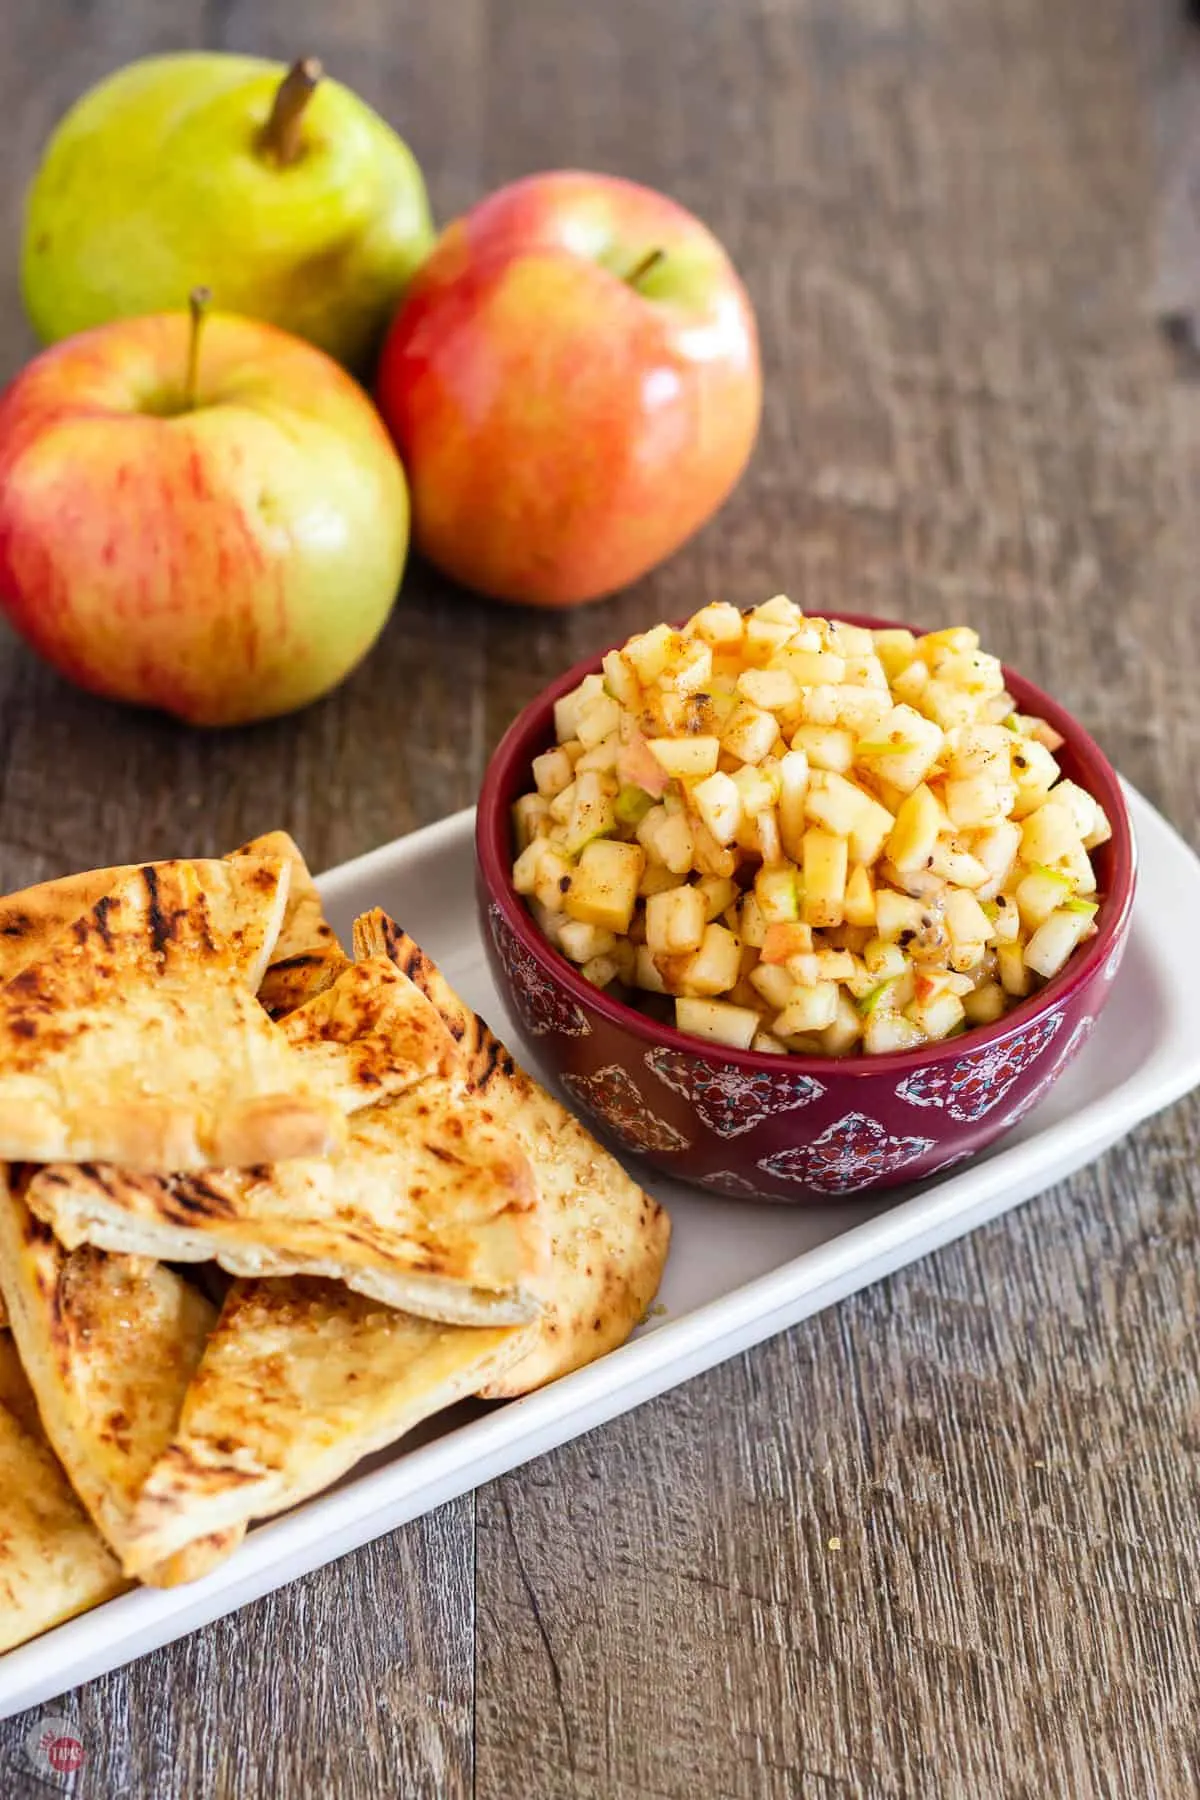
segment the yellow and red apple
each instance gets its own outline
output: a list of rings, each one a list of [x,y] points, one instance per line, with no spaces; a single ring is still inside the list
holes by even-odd
[[[756,325],[747,293],[719,242],[695,216],[658,193],[624,180],[579,171],[528,177],[497,192],[448,228],[415,279],[386,339],[377,378],[376,397],[404,459],[412,493],[415,544],[431,561],[465,585],[504,600],[558,608],[592,600],[634,581],[681,545],[729,495],[751,454],[762,405]]]
[[[395,598],[407,551],[408,507],[403,471],[376,411],[358,385],[324,353],[272,326],[217,313],[202,328],[180,312],[114,322],[66,340],[36,358],[0,396],[0,608],[19,633],[69,679],[101,695],[165,710],[195,724],[228,725],[288,712],[323,694],[345,676],[377,638]]]

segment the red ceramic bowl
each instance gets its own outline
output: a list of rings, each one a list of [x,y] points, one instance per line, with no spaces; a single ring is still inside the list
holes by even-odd
[[[1124,799],[1115,772],[1090,736],[1052,699],[1008,669],[1005,677],[1021,711],[1043,717],[1066,740],[1058,756],[1064,772],[1100,800],[1112,825],[1112,840],[1094,854],[1101,904],[1097,934],[1076,952],[1060,975],[998,1022],[938,1044],[882,1056],[827,1059],[733,1051],[663,1025],[594,987],[541,934],[512,886],[511,806],[532,785],[531,759],[553,743],[553,702],[601,665],[597,655],[563,674],[522,712],[506,733],[488,766],[479,801],[476,836],[479,904],[491,966],[544,1076],[557,1080],[573,1105],[664,1174],[734,1197],[801,1203],[922,1180],[979,1151],[1017,1123],[1046,1092],[1080,1049],[1106,1001],[1126,944],[1135,883],[1136,853]],[[878,628],[891,622],[846,614],[844,621]]]

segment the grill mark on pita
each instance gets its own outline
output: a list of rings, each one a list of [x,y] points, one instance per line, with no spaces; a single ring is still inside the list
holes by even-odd
[[[115,903],[110,895],[99,900],[93,910],[93,916],[97,930],[106,948],[111,950],[113,946],[113,940],[109,924],[109,914]]]
[[[27,914],[19,914],[13,916],[11,920],[0,927],[0,935],[12,937],[20,937],[30,930],[32,922]]]
[[[177,1217],[189,1218],[200,1217],[229,1219],[237,1217],[237,1210],[228,1197],[201,1176],[195,1176],[184,1182],[169,1184],[166,1193]]]
[[[140,871],[147,893],[149,908],[149,920],[153,946],[157,954],[162,955],[174,934],[174,919],[162,911],[158,876],[152,865],[145,865]]]
[[[299,972],[324,965],[326,959],[321,955],[302,952],[272,962],[269,966],[272,973],[289,972]]]

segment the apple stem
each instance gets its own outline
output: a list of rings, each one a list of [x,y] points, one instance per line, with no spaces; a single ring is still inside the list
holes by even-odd
[[[198,286],[189,293],[189,307],[190,323],[187,364],[184,389],[185,409],[189,411],[195,408],[197,401],[200,344],[203,326],[212,296],[209,287]]]
[[[297,160],[302,148],[301,137],[304,114],[312,94],[323,75],[322,63],[316,57],[307,57],[295,61],[277,88],[270,115],[259,136],[258,149],[281,166],[287,166]]]
[[[661,247],[656,247],[643,256],[623,278],[627,285],[636,288],[644,278],[666,258],[667,252]]]

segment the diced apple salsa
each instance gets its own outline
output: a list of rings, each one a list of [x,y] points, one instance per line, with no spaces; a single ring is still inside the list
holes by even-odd
[[[1078,945],[1096,932],[1097,884],[1089,852],[1110,838],[1110,824],[1093,796],[1062,776],[1054,754],[1062,740],[1043,720],[1017,714],[999,663],[964,626],[925,634],[867,629],[811,617],[782,595],[744,614],[724,602],[704,607],[679,631],[662,624],[633,638],[555,706],[556,746],[533,760],[535,790],[516,802],[514,884],[550,941],[594,984],[673,1012],[679,1029],[740,1049],[833,1056],[905,1050],[995,1020],[1060,970]]]

